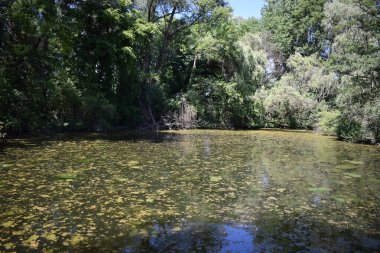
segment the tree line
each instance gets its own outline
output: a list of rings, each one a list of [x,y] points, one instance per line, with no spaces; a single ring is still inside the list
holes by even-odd
[[[188,128],[192,127],[252,129],[266,127],[303,128],[313,129],[351,141],[376,142],[380,140],[380,98],[379,94],[380,48],[380,2],[375,0],[267,0],[260,20],[234,17],[229,3],[224,0],[86,0],[10,0],[0,2],[0,132],[21,133],[39,130],[104,130],[116,127]]]

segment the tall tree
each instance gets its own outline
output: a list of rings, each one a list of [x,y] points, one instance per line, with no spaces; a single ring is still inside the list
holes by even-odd
[[[363,1],[355,0],[335,0],[326,4],[324,25],[331,41],[331,55],[330,60],[331,68],[337,72],[341,80],[341,84],[338,97],[338,104],[342,112],[340,128],[338,133],[341,137],[353,140],[370,140],[374,141],[380,138],[380,64],[380,33],[379,29],[380,25],[380,10],[378,1],[374,0],[367,0]]]
[[[323,28],[321,22],[324,16],[323,8],[326,0],[268,0],[266,5],[263,10],[263,16],[262,21],[265,29],[270,32],[273,41],[287,58],[296,51],[304,55],[309,55],[315,53],[321,53],[324,41],[323,32]]]

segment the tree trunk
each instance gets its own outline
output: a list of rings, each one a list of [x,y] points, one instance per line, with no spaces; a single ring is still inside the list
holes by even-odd
[[[196,67],[198,55],[196,52],[194,55],[193,61],[193,65],[190,73],[189,83],[189,87],[191,86],[192,82],[192,81]]]
[[[170,32],[172,24],[177,7],[175,6],[174,6],[171,12],[169,20],[167,25],[165,29],[164,35],[162,43],[157,61],[156,67],[156,71],[159,71],[165,59],[165,52],[171,38],[171,36]]]

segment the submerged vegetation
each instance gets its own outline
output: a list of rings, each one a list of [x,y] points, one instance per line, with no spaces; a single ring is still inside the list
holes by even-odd
[[[377,0],[267,0],[260,20],[234,17],[228,2],[224,0],[171,1],[143,0],[68,1],[12,0],[0,3],[0,130],[2,134],[54,129],[63,130],[91,129],[100,131],[115,127],[191,128],[195,127],[224,128],[249,128],[274,127],[317,129],[329,135],[333,134],[350,141],[378,142],[380,137],[380,94],[379,89],[380,53],[380,6]]]

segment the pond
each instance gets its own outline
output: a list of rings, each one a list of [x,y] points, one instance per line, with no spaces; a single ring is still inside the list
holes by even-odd
[[[0,252],[251,252],[371,252],[380,251],[380,147],[346,143],[304,131],[235,131],[195,130],[170,132],[132,132],[105,134],[80,134],[60,135],[48,138],[35,138],[14,140],[0,151]]]

